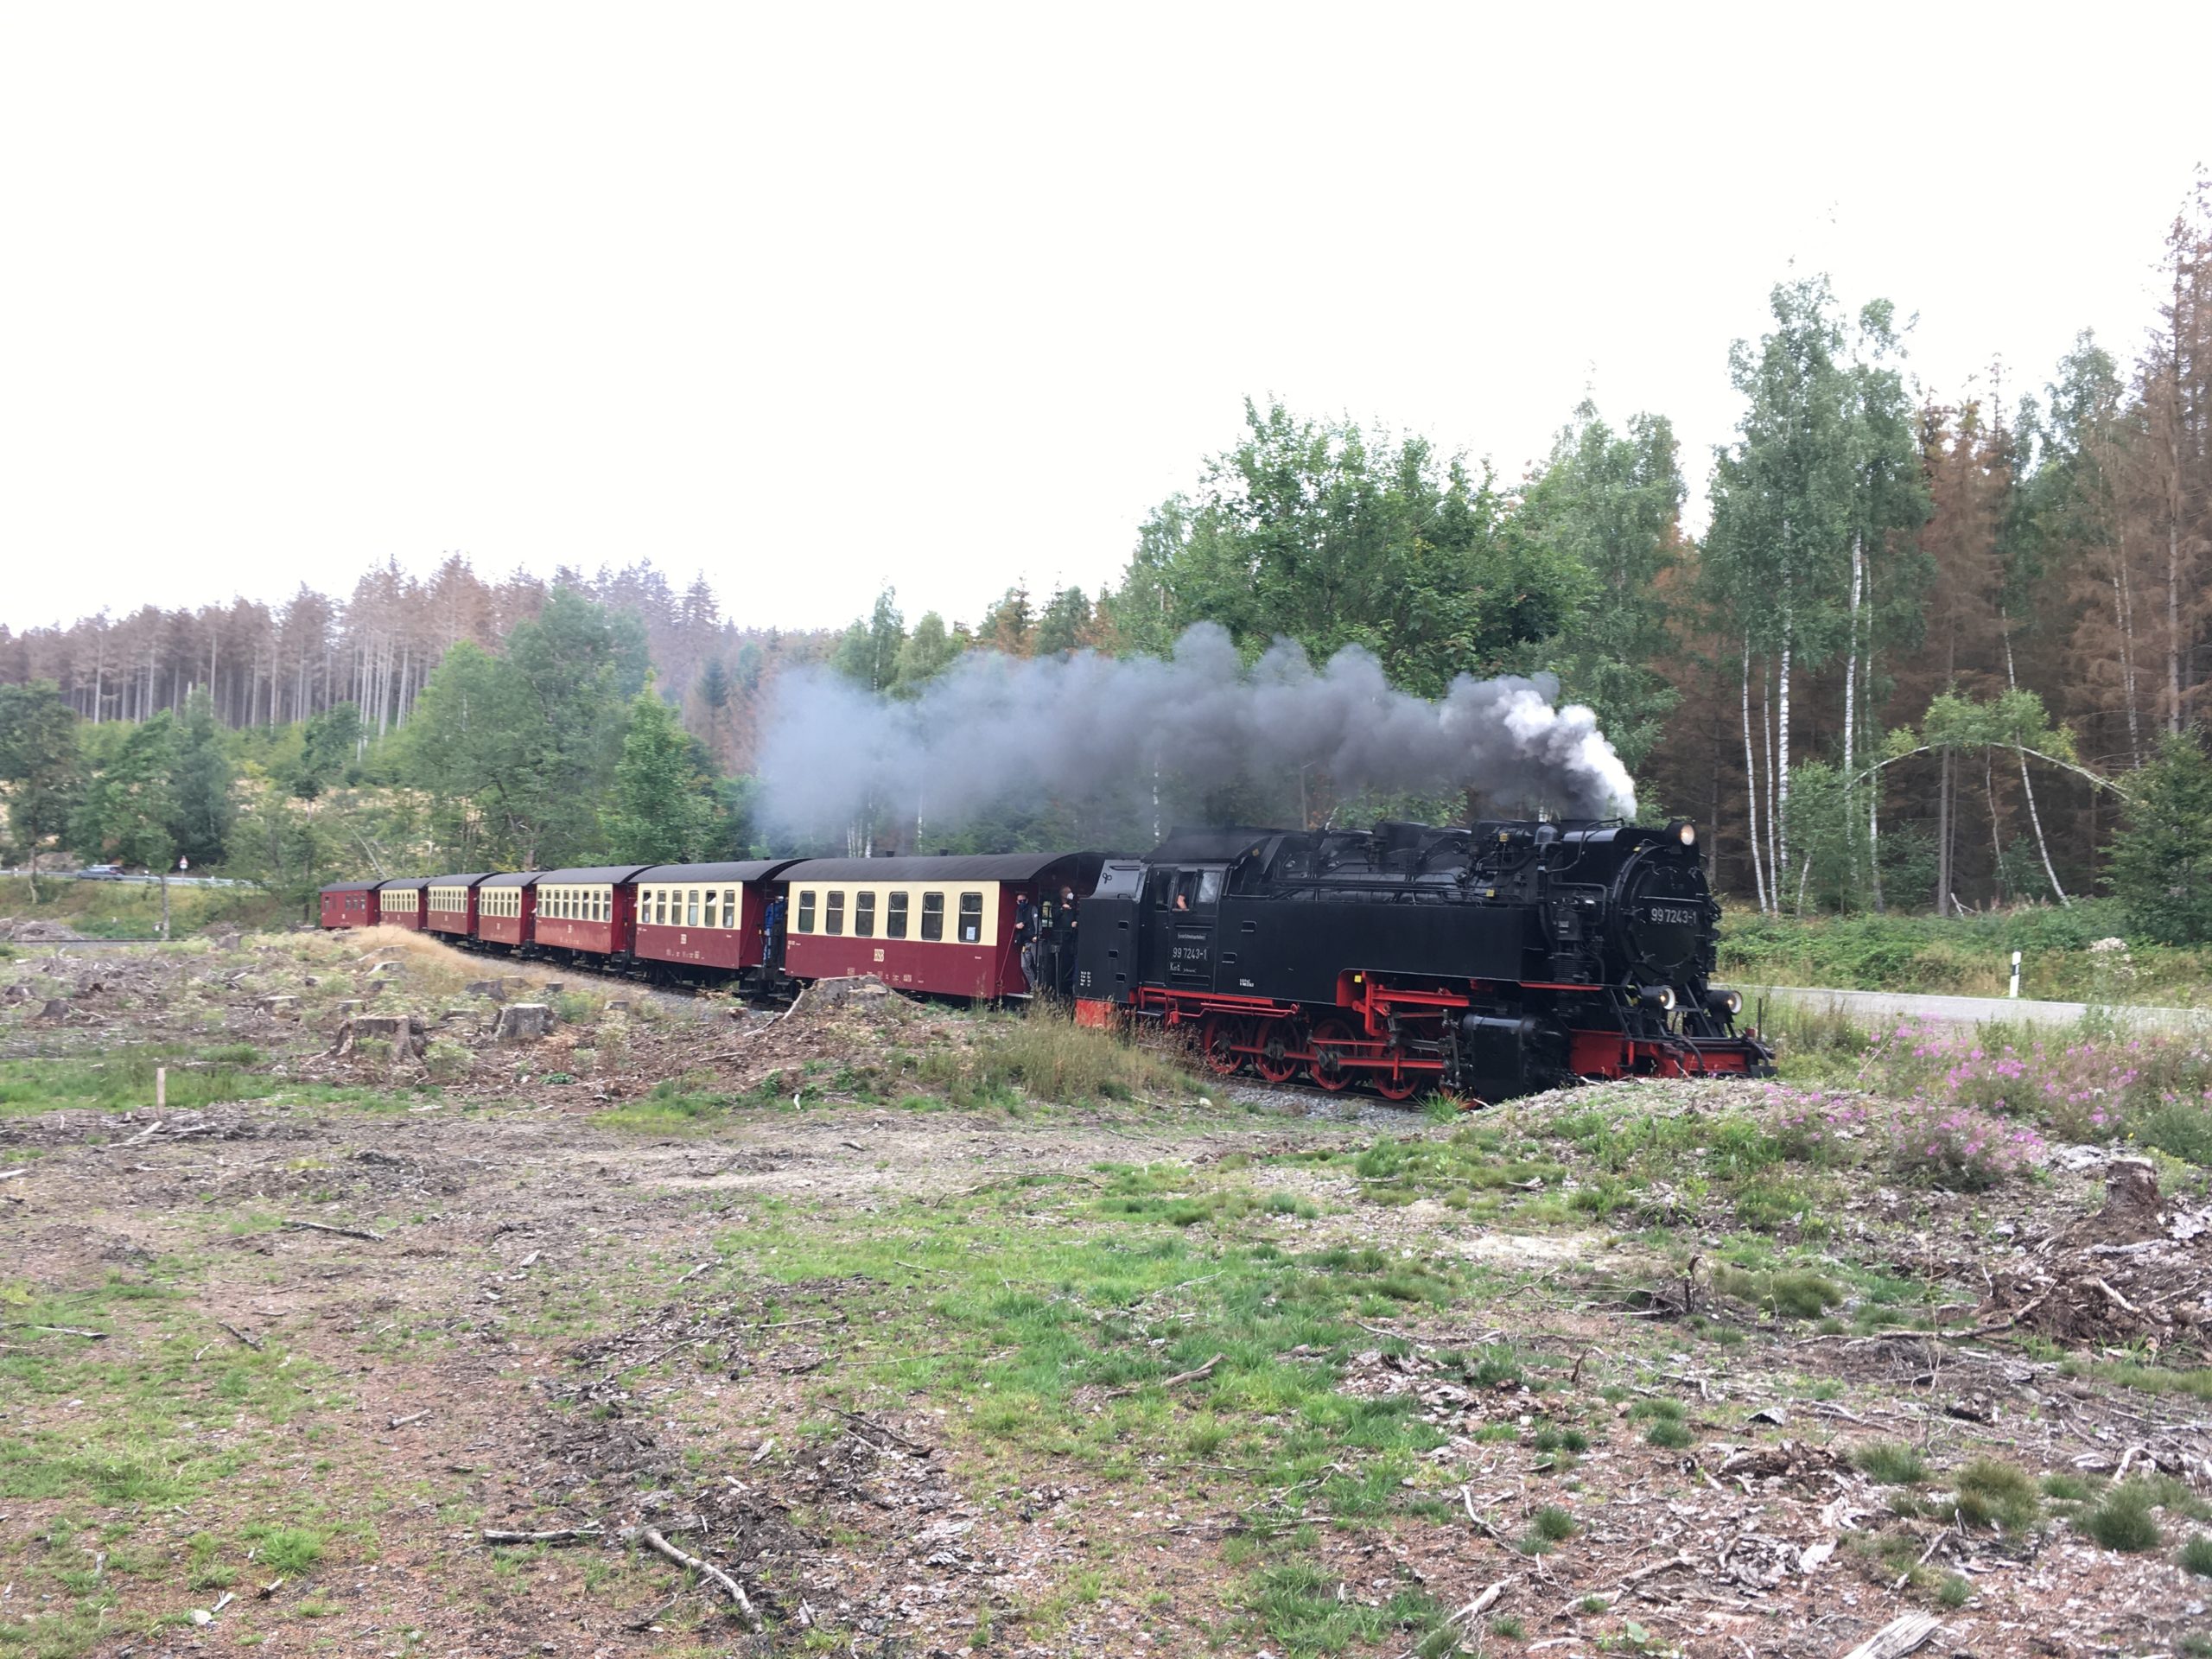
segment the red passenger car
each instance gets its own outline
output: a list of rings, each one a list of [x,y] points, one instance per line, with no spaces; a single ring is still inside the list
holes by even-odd
[[[378,918],[377,889],[380,884],[372,882],[355,882],[334,885],[321,890],[320,925],[324,929],[363,927],[375,925]]]
[[[639,870],[651,867],[620,866],[582,868],[544,872],[537,878],[535,927],[530,942],[538,949],[611,957],[628,952],[635,896],[632,883]]]
[[[482,944],[512,952],[531,943],[535,918],[536,888],[541,872],[498,874],[483,878],[476,891],[476,920],[474,938]]]
[[[425,877],[388,880],[378,888],[378,921],[383,925],[419,931],[424,927],[426,913],[424,907],[426,891],[430,883]]]
[[[424,909],[426,930],[438,933],[465,938],[474,935],[477,912],[477,887],[486,878],[486,873],[447,874],[430,879],[425,893]]]
[[[790,865],[779,876],[789,894],[785,971],[803,980],[869,974],[904,988],[988,1000],[1026,991],[1012,920],[1018,899],[1055,897],[1063,886],[1086,898],[1096,883],[1103,861],[1097,853],[812,860]]]
[[[634,882],[636,912],[632,950],[638,960],[671,964],[679,976],[716,980],[763,966],[766,912],[782,887],[769,885],[793,860],[652,866],[637,873]]]

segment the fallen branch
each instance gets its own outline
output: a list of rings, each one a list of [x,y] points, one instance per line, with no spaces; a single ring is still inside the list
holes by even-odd
[[[280,1224],[284,1229],[305,1230],[372,1242],[382,1242],[385,1236],[364,1230],[329,1225],[310,1221],[286,1218]]]
[[[1226,1359],[1225,1353],[1217,1352],[1201,1365],[1159,1381],[1156,1386],[1165,1389],[1205,1379],[1211,1375],[1217,1366]],[[1108,1398],[1117,1398],[1138,1392],[1143,1388],[1154,1384],[1140,1383],[1109,1391]]]
[[[426,1409],[406,1416],[393,1416],[389,1419],[389,1428],[395,1429],[419,1421],[430,1414]]]
[[[861,1428],[882,1434],[906,1448],[927,1456],[932,1448],[908,1438],[889,1427],[869,1419],[860,1414],[831,1408],[832,1413]]]
[[[556,1544],[599,1541],[604,1535],[599,1523],[594,1522],[580,1528],[531,1532],[486,1529],[480,1535],[482,1542],[495,1545],[519,1545]]]
[[[23,1176],[29,1173],[28,1166],[21,1166],[0,1172],[0,1180],[11,1179]]]
[[[1874,1636],[1846,1654],[1842,1659],[1901,1659],[1926,1643],[1941,1627],[1941,1619],[1921,1613],[1906,1613],[1876,1632]]]
[[[22,1322],[10,1322],[8,1328],[22,1329],[51,1333],[67,1334],[93,1340],[107,1339],[109,1332],[86,1328]]]
[[[721,1569],[702,1559],[690,1555],[669,1541],[659,1531],[649,1528],[641,1532],[642,1541],[657,1554],[713,1581],[728,1595],[741,1614],[750,1630],[757,1633],[764,1629],[763,1622],[741,1584]]]
[[[225,1321],[218,1320],[219,1327],[244,1345],[256,1351],[263,1351],[264,1343]]]

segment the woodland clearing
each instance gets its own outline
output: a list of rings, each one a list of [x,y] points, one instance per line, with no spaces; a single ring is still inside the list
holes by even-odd
[[[1780,1085],[1633,1082],[1562,1091],[1478,1112],[1357,1109],[1189,1077],[1174,1055],[1051,1024],[921,1005],[864,984],[779,1015],[465,957],[416,935],[207,939],[86,958],[22,946],[0,966],[0,1654],[182,1653],[1061,1655],[1845,1654],[1904,1618],[1927,1620],[1929,1653],[2200,1652],[2212,1587],[2212,1373],[2205,1370],[2212,1201],[2198,1164],[2055,1139],[1967,1184],[1910,1152],[1915,1101],[1870,1092],[1866,1049],[1804,1046]],[[1978,1076],[1937,1056],[1879,1074],[1946,1104]],[[499,1034],[517,1005],[548,1010],[550,1036]]]

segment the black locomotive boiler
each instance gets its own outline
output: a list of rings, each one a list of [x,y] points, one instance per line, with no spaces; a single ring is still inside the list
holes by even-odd
[[[1394,1099],[1440,1085],[1491,1101],[1585,1077],[1769,1074],[1770,1051],[1734,1025],[1741,1000],[1712,987],[1718,914],[1688,822],[1657,829],[1607,822],[1507,822],[1447,829],[1386,821],[1370,831],[1179,831],[1142,861],[1109,861],[1081,914],[1076,985],[1077,1020],[1099,1027],[1141,1018],[1195,1029],[1199,1050],[1213,1070],[1284,1083],[1303,1074],[1325,1090],[1362,1083]]]

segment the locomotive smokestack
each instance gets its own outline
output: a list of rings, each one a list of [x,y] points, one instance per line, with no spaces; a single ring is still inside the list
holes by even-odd
[[[1360,792],[1433,796],[1470,790],[1502,811],[1545,805],[1572,817],[1633,813],[1635,785],[1586,707],[1559,706],[1553,677],[1458,677],[1440,700],[1425,700],[1390,688],[1372,654],[1348,645],[1317,671],[1297,643],[1280,639],[1248,671],[1225,630],[1204,623],[1185,632],[1170,658],[1116,659],[1083,652],[1065,658],[1019,659],[984,652],[964,656],[913,701],[885,702],[824,669],[803,670],[778,679],[760,759],[766,821],[786,834],[826,834],[871,814],[947,828],[1015,803],[1135,801],[1165,774],[1203,792],[1243,782],[1291,787],[1309,771],[1346,797]]]

